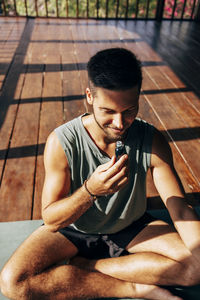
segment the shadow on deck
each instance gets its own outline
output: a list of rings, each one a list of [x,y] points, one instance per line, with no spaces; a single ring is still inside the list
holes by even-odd
[[[200,24],[194,22],[180,21],[164,21],[160,23],[153,21],[122,21],[42,19],[29,19],[0,17],[0,24],[0,127],[0,177],[1,181],[0,198],[0,221],[8,221],[40,219],[41,191],[44,178],[43,153],[46,138],[54,128],[86,111],[85,94],[85,89],[87,85],[86,64],[90,56],[100,49],[111,47],[125,47],[136,53],[143,63],[143,75],[144,79],[141,96],[139,117],[153,124],[165,134],[171,145],[177,170],[182,181],[190,202],[198,205],[200,197],[200,161],[198,157],[200,149],[200,91],[199,87],[200,77]],[[161,207],[160,200],[154,187],[148,175],[148,184],[149,208]]]

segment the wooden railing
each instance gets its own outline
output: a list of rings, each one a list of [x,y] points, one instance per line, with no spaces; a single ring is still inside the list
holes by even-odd
[[[193,20],[200,21],[200,0],[0,0],[0,16],[15,16],[38,17],[76,18],[119,19],[153,19],[160,20],[164,19],[179,20]]]

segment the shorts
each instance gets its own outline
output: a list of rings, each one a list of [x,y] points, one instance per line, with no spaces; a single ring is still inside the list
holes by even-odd
[[[59,230],[59,232],[65,236],[69,240],[78,248],[78,255],[90,259],[96,259],[113,257],[117,257],[129,254],[126,247],[138,233],[142,231],[148,224],[156,220],[154,217],[147,213],[145,213],[141,218],[134,222],[130,225],[122,230],[116,233],[112,234],[89,234],[81,232],[71,227],[66,227]]]

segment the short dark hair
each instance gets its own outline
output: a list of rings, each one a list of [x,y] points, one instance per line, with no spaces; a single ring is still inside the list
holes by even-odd
[[[122,48],[110,48],[98,52],[93,56],[90,59],[87,65],[88,74],[89,80],[89,85],[94,88],[97,87],[103,88],[111,90],[125,90],[138,86],[139,92],[141,87],[142,81],[142,77],[141,62],[137,58],[134,53],[126,49]]]

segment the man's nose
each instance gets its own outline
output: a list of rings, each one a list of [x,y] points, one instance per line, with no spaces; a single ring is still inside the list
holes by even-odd
[[[119,129],[123,129],[123,118],[122,114],[118,113],[120,114],[115,114],[113,119],[113,123],[116,128]]]

